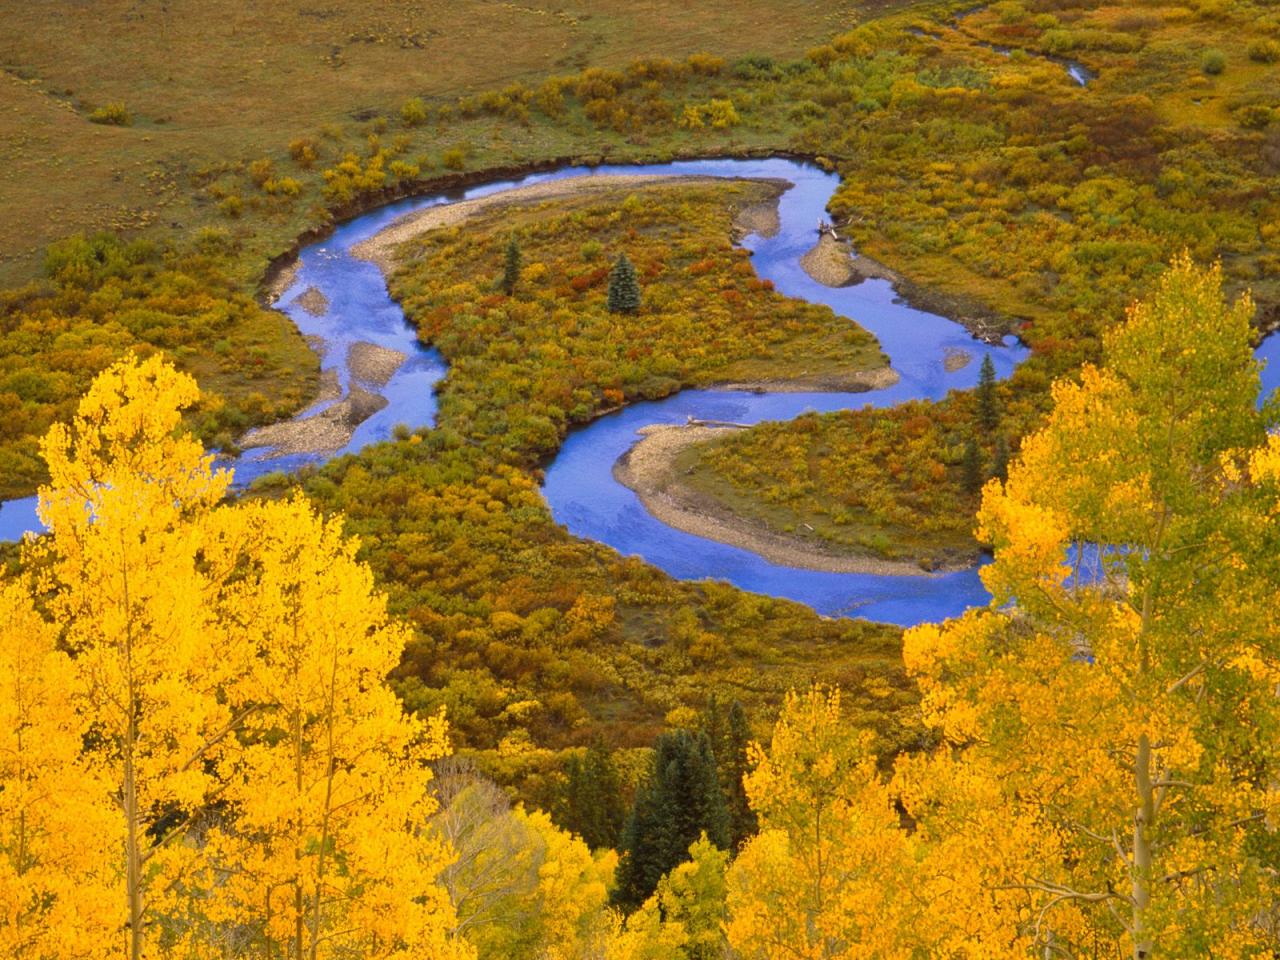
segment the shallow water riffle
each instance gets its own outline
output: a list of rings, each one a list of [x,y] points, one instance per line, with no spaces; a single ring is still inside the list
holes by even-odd
[[[690,389],[660,401],[635,403],[573,431],[546,471],[544,494],[553,516],[576,536],[596,540],[628,555],[638,555],[679,579],[721,579],[747,590],[801,602],[828,616],[857,616],[905,625],[947,618],[988,601],[976,568],[939,575],[883,575],[828,573],[775,565],[748,551],[675,530],[648,514],[634,493],[614,479],[612,466],[639,438],[639,429],[654,424],[684,423],[690,418],[748,423],[791,419],[805,412],[891,406],[915,398],[940,399],[950,390],[974,387],[983,355],[990,355],[999,376],[1006,377],[1027,352],[1013,337],[996,344],[980,342],[953,320],[906,305],[886,280],[868,280],[851,287],[826,287],[807,276],[799,258],[812,247],[839,178],[812,165],[785,158],[701,160],[637,166],[571,167],[393,203],[353,220],[300,253],[297,273],[277,304],[322,351],[322,366],[346,393],[354,386],[383,396],[387,405],[356,426],[347,442],[336,451],[273,457],[270,450],[251,450],[233,462],[238,486],[275,470],[292,470],[390,438],[397,423],[417,428],[433,426],[436,415],[435,387],[448,370],[439,353],[423,346],[388,292],[379,268],[350,254],[352,247],[410,212],[547,181],[577,176],[686,175],[783,179],[792,185],[780,197],[777,233],[744,239],[757,273],[786,295],[826,305],[875,334],[901,379],[886,389],[854,393],[763,393]],[[352,344],[369,343],[409,355],[384,385],[360,381],[347,364]],[[10,540],[38,527],[34,497],[0,504],[0,537]],[[1264,358],[1280,355],[1280,342],[1272,337],[1258,352]],[[1279,362],[1263,374],[1269,391],[1280,382]],[[973,359],[959,368],[947,359],[964,350]],[[312,288],[329,302],[317,313],[315,295],[298,302]],[[336,400],[327,400],[298,415],[304,419]]]

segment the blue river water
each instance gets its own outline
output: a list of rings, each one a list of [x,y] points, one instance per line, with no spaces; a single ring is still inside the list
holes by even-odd
[[[322,368],[334,371],[344,392],[355,384],[385,396],[388,405],[359,426],[341,454],[387,439],[399,423],[417,429],[435,424],[435,387],[448,368],[436,350],[422,347],[374,264],[352,257],[351,248],[409,212],[554,179],[625,174],[773,178],[791,183],[779,202],[780,228],[774,236],[745,238],[756,272],[786,295],[826,305],[875,334],[901,379],[888,389],[855,393],[762,393],[690,389],[660,401],[635,403],[573,431],[546,471],[544,494],[554,518],[576,536],[600,541],[627,555],[636,554],[680,579],[724,579],[745,590],[797,600],[828,616],[855,616],[904,625],[948,618],[989,600],[976,568],[938,575],[885,575],[829,573],[775,565],[751,552],[675,530],[648,514],[634,493],[613,479],[612,466],[639,438],[637,431],[649,425],[683,423],[690,417],[750,423],[793,418],[805,412],[891,406],[913,398],[940,399],[950,390],[974,386],[982,356],[990,354],[999,376],[1006,377],[1027,352],[1013,337],[994,345],[978,341],[956,322],[906,305],[885,280],[870,280],[851,287],[830,288],[816,282],[801,269],[799,259],[816,241],[815,225],[823,219],[839,178],[812,165],[788,159],[696,160],[644,166],[571,167],[390,204],[340,226],[333,234],[301,251],[296,278],[277,302],[305,335],[324,338]],[[347,348],[360,341],[404,351],[410,358],[382,387],[356,380],[347,364]],[[269,472],[294,469],[322,458],[311,455],[272,457],[270,451],[250,450],[233,462],[237,487]],[[16,539],[27,531],[40,529],[33,497],[0,504],[0,539]],[[330,303],[318,318],[302,308],[297,298],[314,286]],[[971,354],[971,363],[949,372],[942,361],[954,349]],[[1280,362],[1263,369],[1265,393],[1280,386]],[[1280,338],[1272,337],[1259,350],[1260,359],[1277,359]],[[322,403],[298,416],[314,414]]]

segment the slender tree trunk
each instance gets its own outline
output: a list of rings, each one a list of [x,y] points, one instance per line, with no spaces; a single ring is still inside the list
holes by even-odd
[[[299,960],[304,956],[304,939],[305,933],[302,873],[304,822],[303,793],[302,723],[300,709],[295,709],[292,725],[294,732],[296,803],[298,821],[296,825],[295,846],[295,874],[293,883],[294,889],[295,921],[293,958]]]
[[[332,811],[336,760],[334,737],[336,691],[339,654],[339,642],[335,637],[329,688],[327,692],[326,713],[326,781],[323,817],[316,875],[315,902],[313,906],[312,927],[311,960],[317,960],[323,891]]]
[[[142,931],[143,902],[141,868],[141,854],[139,844],[137,788],[133,752],[136,739],[131,718],[127,724],[126,749],[124,767],[123,805],[127,824],[127,888],[130,940],[130,960],[141,960],[143,952]]]
[[[132,666],[133,617],[131,607],[128,570],[127,565],[123,572],[123,600],[125,608],[125,632],[123,656],[126,687],[124,706],[126,714],[123,766],[123,811],[126,818],[127,899],[129,918],[129,960],[140,960],[143,956],[143,918],[145,906],[143,892],[141,839],[139,835],[140,812],[137,791],[136,751],[138,738],[137,723],[138,705]]]
[[[291,621],[292,637],[294,695],[297,701],[291,718],[295,756],[295,796],[297,821],[295,825],[295,870],[293,879],[295,916],[293,960],[301,960],[304,956],[305,918],[302,869],[305,828],[303,742],[303,725],[301,699],[298,689],[301,684],[302,667],[299,660],[298,619],[296,611]]]
[[[1144,732],[1139,738],[1134,767],[1135,782],[1138,804],[1135,814],[1132,855],[1132,919],[1134,950],[1134,960],[1146,960],[1151,957],[1154,945],[1147,927],[1147,912],[1150,905],[1153,852],[1151,847],[1150,834],[1155,816],[1155,802],[1150,770],[1151,766],[1151,750],[1148,736]]]

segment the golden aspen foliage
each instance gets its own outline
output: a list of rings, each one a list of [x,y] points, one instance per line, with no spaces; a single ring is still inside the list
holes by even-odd
[[[22,594],[23,584],[4,586],[0,646],[4,673],[0,709],[31,720],[32,741],[10,750],[0,815],[21,828],[29,789],[48,791],[31,827],[68,822],[67,841],[82,838],[75,850],[62,850],[39,832],[33,852],[8,860],[15,874],[4,902],[11,918],[23,915],[23,896],[52,881],[22,866],[63,860],[66,876],[34,905],[50,918],[71,915],[65,950],[31,956],[99,956],[79,949],[107,929],[111,955],[140,959],[230,957],[253,951],[294,960],[346,957],[469,957],[469,948],[452,937],[453,908],[436,878],[452,853],[422,828],[433,808],[426,763],[447,751],[444,717],[411,721],[383,680],[400,658],[405,638],[335,520],[323,520],[302,500],[238,506],[220,503],[230,480],[181,428],[181,410],[197,399],[195,382],[159,360],[128,357],[97,378],[70,426],[55,426],[43,443],[52,483],[41,490],[39,509],[50,535],[27,544],[24,558],[44,616]],[[27,748],[48,752],[37,777],[24,767]],[[39,782],[44,776],[73,783],[54,792]]]
[[[280,502],[247,504],[211,515],[209,555],[216,566],[238,566],[218,598],[219,617],[235,645],[253,651],[236,696],[250,706],[239,729],[242,748],[221,765],[222,799],[236,814],[229,828],[213,830],[207,846],[218,881],[210,894],[225,922],[255,922],[265,943],[291,957],[330,958],[358,955],[369,960],[397,957],[468,955],[464,948],[447,947],[453,912],[437,874],[450,855],[444,845],[421,828],[436,806],[427,789],[432,774],[426,764],[448,752],[443,715],[422,722],[409,718],[383,679],[398,662],[407,635],[404,627],[388,618],[384,597],[374,592],[370,571],[355,560],[356,542],[342,538],[340,519],[322,520],[303,498]]]
[[[530,831],[541,849],[541,862],[537,870],[536,901],[530,905],[532,915],[537,918],[537,937],[542,949],[535,954],[541,960],[568,960],[591,955],[602,934],[604,913],[617,862],[617,856],[612,850],[596,855],[577,837],[556,827],[546,813],[517,807],[514,813],[517,821]]]
[[[197,399],[195,381],[154,357],[145,361],[124,360],[101,373],[81,402],[73,424],[52,427],[42,446],[52,481],[40,491],[39,512],[51,534],[29,549],[29,562],[39,570],[50,613],[73,660],[79,682],[75,707],[92,733],[93,762],[103,766],[118,792],[123,831],[124,914],[116,922],[127,938],[126,957],[148,957],[157,931],[156,912],[199,858],[195,848],[175,842],[221,789],[211,765],[234,743],[235,708],[225,695],[243,658],[214,619],[211,601],[218,573],[197,560],[205,539],[200,517],[223,496],[229,477],[214,471],[197,441],[177,433],[181,409]]]
[[[1054,387],[1055,407],[1044,429],[1027,439],[1006,483],[989,483],[978,520],[996,555],[982,576],[996,598],[992,607],[942,625],[909,630],[903,653],[921,688],[926,723],[957,750],[953,778],[968,777],[1015,829],[993,822],[967,855],[986,862],[990,889],[1020,890],[1029,898],[1018,929],[1039,955],[1269,956],[1275,943],[1276,841],[1273,836],[1280,702],[1280,622],[1274,617],[1278,550],[1275,438],[1268,438],[1269,415],[1256,407],[1259,384],[1247,299],[1224,305],[1219,268],[1199,269],[1183,256],[1105,340],[1105,365]],[[906,803],[937,843],[963,823],[945,789],[934,809]],[[919,763],[911,779],[922,797],[938,792],[936,771]]]
[[[761,833],[747,842],[728,872],[728,940],[740,956],[762,960],[943,957],[982,960],[1025,957],[1035,938],[1023,930],[1032,900],[1026,891],[1006,881],[1023,863],[1039,863],[1052,839],[1039,832],[1040,818],[1007,802],[1000,779],[968,759],[959,763],[947,749],[900,758],[891,779],[878,772],[869,736],[842,716],[839,692],[816,687],[788,698],[776,726],[769,752],[753,747],[755,769],[745,777],[748,795],[761,821]]]
[[[457,911],[459,932],[475,948],[479,960],[570,960],[597,955],[610,931],[608,897],[618,858],[611,849],[594,855],[580,838],[555,826],[545,813],[512,806],[497,785],[452,762],[433,786],[440,805],[430,824],[432,833],[448,843],[457,856],[443,871],[443,880]]]
[[[123,876],[113,851],[122,844],[118,814],[109,802],[108,784],[82,752],[85,724],[72,705],[77,683],[74,667],[67,655],[55,648],[56,630],[39,616],[23,583],[0,583],[0,955],[18,960],[92,960],[119,955],[118,908],[123,901]]]
[[[689,859],[674,868],[661,878],[654,894],[609,935],[604,953],[608,960],[716,960],[726,956],[726,876],[729,853],[716,847],[704,834],[689,847]]]
[[[752,745],[753,770],[745,778],[746,793],[759,819],[760,833],[744,845],[728,871],[728,941],[736,954],[748,960],[910,957],[912,951],[904,935],[921,906],[910,897],[911,846],[900,826],[890,793],[877,773],[869,733],[853,730],[841,719],[839,691],[814,687],[802,694],[788,694],[767,751]]]

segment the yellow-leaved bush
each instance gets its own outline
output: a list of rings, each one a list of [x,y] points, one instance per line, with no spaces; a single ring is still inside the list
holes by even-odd
[[[50,533],[25,545],[22,573],[0,587],[0,916],[0,940],[9,956],[41,958],[151,957],[446,958],[471,956],[470,946],[454,936],[454,910],[438,876],[453,854],[426,825],[434,810],[428,762],[448,752],[443,716],[423,722],[409,718],[383,680],[398,662],[406,639],[336,521],[323,519],[305,501],[223,504],[229,478],[180,427],[181,411],[198,397],[194,380],[154,358],[117,362],[95,381],[72,424],[53,427],[42,446],[52,481],[40,491],[39,512]]]

